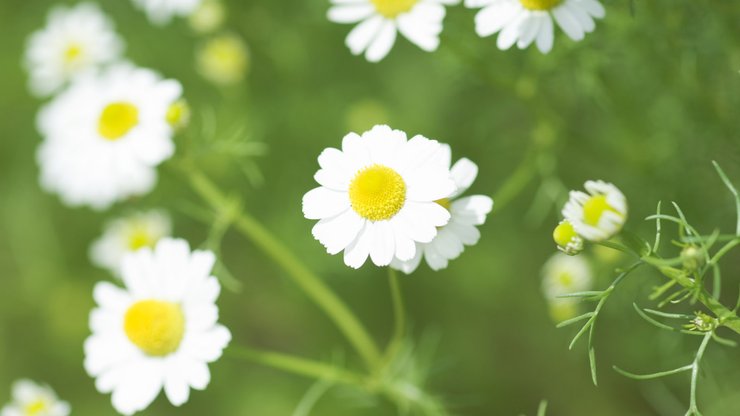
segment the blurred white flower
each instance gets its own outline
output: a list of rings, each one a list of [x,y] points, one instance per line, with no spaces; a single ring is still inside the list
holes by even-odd
[[[591,290],[593,285],[593,275],[588,262],[584,256],[570,256],[563,253],[555,253],[545,264],[542,269],[542,291],[547,302],[550,315],[555,322],[561,322],[574,317],[579,313],[579,299],[573,298],[564,298],[558,297],[571,293]]]
[[[37,384],[29,380],[18,380],[13,384],[12,393],[13,402],[0,409],[0,416],[67,416],[71,413],[69,404],[58,399],[54,391],[48,386]]]
[[[231,338],[230,331],[218,323],[218,308],[215,303],[220,293],[220,283],[210,274],[215,261],[214,253],[206,251],[192,251],[185,240],[165,238],[158,243],[153,251],[147,248],[126,255],[123,260],[122,277],[125,289],[106,282],[99,282],[94,289],[94,297],[98,306],[90,315],[91,336],[85,341],[85,370],[96,379],[96,387],[102,393],[112,393],[112,405],[119,412],[127,416],[147,408],[163,389],[169,401],[177,407],[189,400],[190,389],[204,390],[210,382],[208,363],[218,360]]]
[[[395,256],[402,261],[410,260],[416,255],[416,242],[430,243],[437,234],[437,228],[446,225],[450,218],[450,213],[435,201],[450,197],[456,189],[446,166],[439,160],[442,147],[438,142],[418,135],[409,140],[404,132],[384,126],[377,126],[360,136],[352,132],[344,137],[341,150],[330,148],[324,150],[318,158],[321,168],[313,177],[321,186],[310,191],[303,197],[303,213],[307,219],[321,220],[313,227],[313,236],[321,242],[332,256],[344,250],[344,261],[349,267],[360,268],[369,256],[374,264],[381,266],[389,265]]]
[[[443,27],[442,23],[446,13],[445,6],[457,4],[460,0],[332,0],[333,5],[328,12],[328,19],[333,22],[350,24],[359,23],[349,34],[346,39],[346,44],[354,55],[365,53],[365,58],[371,62],[378,62],[386,56],[394,45],[398,31],[410,41],[425,51],[435,51],[439,44],[439,36]]]
[[[124,44],[119,36],[115,33],[113,24],[95,3],[81,3],[72,7],[56,6],[49,13],[46,27],[32,34],[29,38],[24,60],[25,67],[30,72],[29,87],[32,93],[38,96],[47,96],[53,94],[69,81],[84,72],[104,64],[118,60],[122,53]]]
[[[146,247],[153,248],[160,239],[170,236],[172,227],[170,218],[164,211],[152,211],[135,213],[109,222],[105,227],[103,235],[93,243],[90,249],[90,259],[96,265],[109,270],[116,276],[120,276],[121,264],[124,255]]]
[[[562,213],[565,219],[573,225],[574,231],[587,240],[597,242],[607,240],[620,232],[627,218],[627,204],[626,199],[620,190],[612,184],[601,181],[587,181],[584,186],[589,194],[579,191],[571,191],[569,200],[563,209]]]
[[[197,69],[202,76],[209,81],[217,85],[228,86],[241,82],[244,78],[247,72],[249,65],[249,54],[247,46],[241,38],[233,34],[223,34],[210,39],[198,49],[196,57]]]
[[[46,190],[59,194],[66,204],[72,206],[86,205],[98,209],[105,209],[115,202],[131,196],[144,194],[152,189],[156,181],[155,167],[172,155],[175,147],[172,139],[173,129],[167,120],[167,113],[171,105],[181,96],[182,87],[177,81],[163,79],[153,71],[134,67],[127,64],[120,64],[103,71],[84,75],[40,111],[38,119],[38,127],[44,139],[38,150],[37,159],[41,169],[41,183]]]
[[[417,243],[416,256],[408,261],[401,261],[395,258],[391,266],[408,274],[412,273],[419,265],[423,256],[432,270],[440,270],[447,267],[449,261],[460,256],[466,246],[476,245],[480,237],[480,232],[476,227],[484,223],[493,206],[493,201],[490,197],[482,195],[475,195],[457,198],[469,188],[477,177],[478,169],[477,165],[465,157],[457,161],[450,169],[451,161],[451,149],[445,143],[441,157],[445,166],[450,170],[450,174],[457,188],[455,192],[447,198],[436,201],[452,214],[448,224],[439,228],[436,237],[429,243]]]
[[[203,34],[212,32],[222,26],[226,16],[226,10],[222,1],[223,0],[203,0],[199,6],[189,17],[189,24],[194,31]]]
[[[534,42],[542,53],[547,53],[552,49],[554,36],[553,19],[568,36],[575,41],[579,41],[595,29],[594,18],[603,18],[605,14],[605,9],[598,0],[465,0],[466,6],[472,8],[482,8],[475,17],[476,31],[480,37],[486,37],[499,32],[497,43],[499,49],[506,50],[515,44],[522,50]]]
[[[193,13],[199,6],[202,0],[132,0],[136,7],[144,11],[151,22],[157,25],[164,25],[168,23],[176,16],[186,17]]]

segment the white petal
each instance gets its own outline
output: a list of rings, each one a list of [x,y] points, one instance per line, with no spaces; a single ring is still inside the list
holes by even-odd
[[[452,198],[465,192],[470,187],[477,177],[478,171],[478,166],[467,158],[462,158],[453,165],[450,171],[450,175],[455,184],[457,189],[451,196]]]
[[[541,52],[546,54],[550,52],[552,48],[554,39],[553,27],[553,23],[551,18],[549,14],[547,16],[541,17],[541,24],[538,35],[537,34],[536,44],[538,48]]]
[[[397,32],[394,21],[390,20],[385,20],[379,32],[368,48],[365,57],[370,62],[378,62],[384,58],[390,51],[395,41]]]
[[[375,7],[370,4],[364,3],[360,3],[356,4],[352,4],[333,7],[328,11],[328,19],[333,22],[338,23],[355,23],[365,19],[372,15],[375,11]]]
[[[312,235],[326,247],[328,253],[333,255],[339,253],[344,249],[356,238],[362,227],[365,222],[353,209],[349,209],[337,216],[320,220],[312,229]]]
[[[349,34],[346,39],[346,44],[354,55],[358,55],[367,49],[378,33],[385,20],[382,16],[376,15],[364,21],[355,27]]]
[[[335,216],[350,208],[350,201],[347,192],[336,191],[323,187],[317,187],[305,194],[303,198],[303,214],[308,219],[321,219]]]
[[[368,221],[365,221],[363,227],[356,238],[344,251],[344,261],[346,265],[356,269],[363,265],[369,255],[373,239],[373,233],[371,228],[373,224]]]
[[[553,9],[552,13],[561,29],[574,41],[581,41],[584,37],[584,31],[577,19],[571,13],[569,9],[561,5]]]
[[[453,201],[451,208],[454,213],[455,220],[474,225],[479,225],[484,224],[487,214],[491,212],[493,205],[493,201],[490,197],[481,195],[473,195]]]
[[[373,223],[373,239],[371,244],[370,255],[371,259],[376,266],[385,266],[389,265],[393,258],[395,253],[395,236],[390,221],[380,221]]]
[[[391,267],[395,269],[403,272],[406,274],[410,274],[415,271],[418,267],[420,263],[423,256],[423,248],[420,244],[416,249],[414,256],[410,260],[406,261],[402,261],[396,257],[391,264]]]

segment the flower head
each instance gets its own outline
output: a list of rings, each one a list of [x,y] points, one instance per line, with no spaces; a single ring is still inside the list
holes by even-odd
[[[188,243],[183,240],[164,238],[152,249],[146,248],[124,256],[122,271],[124,289],[106,282],[99,282],[93,291],[97,306],[90,315],[91,336],[85,341],[85,370],[96,379],[96,388],[103,393],[112,393],[112,402],[115,409],[126,416],[147,408],[162,390],[172,404],[179,406],[188,401],[190,389],[204,390],[210,382],[208,363],[218,360],[231,338],[230,332],[218,322],[218,308],[215,303],[219,295],[220,285],[217,279],[210,274],[215,261],[214,253],[206,251],[191,251]]]
[[[466,6],[472,8],[482,8],[475,17],[476,31],[480,37],[486,37],[499,32],[497,46],[502,50],[506,50],[515,44],[521,49],[526,48],[534,42],[542,53],[548,53],[552,48],[554,36],[553,19],[568,36],[575,41],[579,41],[583,39],[586,33],[592,32],[595,28],[594,18],[601,18],[605,17],[605,10],[598,0],[466,0]]]
[[[346,39],[346,44],[354,55],[365,53],[366,59],[371,62],[377,62],[383,59],[391,49],[399,32],[410,41],[426,51],[435,51],[439,44],[439,35],[442,30],[442,22],[446,13],[444,5],[456,5],[460,0],[332,0],[333,5],[328,14],[329,21],[338,23],[359,23],[350,33]]]
[[[574,317],[578,310],[578,300],[573,298],[562,298],[558,296],[589,290],[593,284],[593,276],[588,261],[582,256],[570,256],[563,253],[555,253],[544,265],[542,269],[542,291],[549,305],[551,314],[556,321],[561,321]]]
[[[49,14],[46,27],[32,34],[29,39],[25,57],[25,65],[30,75],[30,89],[37,96],[48,96],[57,91],[68,82],[86,71],[93,69],[101,65],[113,62],[119,59],[123,50],[123,42],[114,30],[113,24],[95,3],[81,3],[72,7],[56,6]]]
[[[69,404],[58,399],[55,392],[48,386],[38,384],[28,380],[18,380],[13,385],[12,392],[13,402],[3,407],[0,411],[0,416],[67,416],[71,413]]]
[[[569,255],[578,255],[583,249],[584,242],[582,238],[577,234],[572,224],[566,220],[562,220],[553,231],[553,238],[557,245],[559,250]]]
[[[91,73],[79,78],[68,88],[40,111],[38,125],[44,139],[38,150],[37,159],[41,169],[41,183],[46,190],[59,194],[65,203],[72,206],[86,205],[98,209],[103,209],[120,200],[149,192],[156,182],[156,167],[174,153],[173,130],[167,119],[167,113],[173,103],[181,96],[182,87],[177,81],[161,79],[155,72],[125,64],[120,64],[99,73]]]
[[[132,0],[135,6],[144,11],[151,22],[157,25],[164,25],[168,23],[176,16],[189,16],[198,8],[202,0]]]
[[[587,240],[596,242],[607,240],[620,232],[627,218],[627,204],[626,199],[620,190],[612,184],[601,181],[587,181],[584,186],[588,193],[577,191],[571,191],[569,200],[563,209],[562,213],[564,217],[572,226],[576,233]]]
[[[336,254],[344,250],[344,261],[349,267],[358,268],[370,257],[374,264],[381,266],[389,265],[394,257],[401,261],[411,260],[416,254],[416,242],[430,243],[437,234],[437,228],[446,225],[450,218],[449,212],[435,201],[450,197],[456,189],[446,166],[440,160],[443,150],[438,142],[418,135],[408,140],[404,132],[384,126],[377,126],[361,135],[353,133],[344,136],[341,149],[328,148],[322,152],[318,160],[321,168],[314,177],[321,186],[310,191],[303,198],[303,213],[306,218],[320,221],[313,227],[313,236],[322,243],[330,254]]]
[[[109,270],[116,275],[120,275],[121,263],[125,254],[137,251],[145,247],[154,248],[159,240],[170,235],[171,231],[171,221],[168,215],[161,211],[149,211],[147,212],[138,212],[112,221],[106,225],[103,235],[93,243],[90,249],[90,257],[93,263]]]
[[[230,34],[226,34],[214,37],[201,46],[197,53],[197,66],[198,70],[203,77],[214,84],[222,86],[228,86],[241,82],[244,78],[249,68],[249,54],[247,46],[241,38],[236,35]]]
[[[484,223],[493,206],[493,201],[490,197],[482,195],[475,195],[464,197],[460,197],[472,184],[477,176],[478,168],[476,164],[465,158],[460,159],[450,169],[451,161],[451,151],[449,145],[443,145],[441,156],[443,163],[450,171],[450,175],[455,184],[457,189],[450,197],[435,201],[450,212],[451,217],[448,223],[438,229],[437,235],[430,243],[417,243],[416,254],[411,260],[406,261],[394,260],[391,266],[408,274],[415,270],[423,257],[433,270],[440,270],[447,267],[449,261],[460,256],[466,246],[476,245],[480,237],[480,233],[476,227]]]

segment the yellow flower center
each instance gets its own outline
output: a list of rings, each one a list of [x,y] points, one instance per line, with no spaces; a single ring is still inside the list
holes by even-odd
[[[35,416],[40,414],[48,409],[47,403],[41,399],[39,399],[32,402],[25,406],[24,410],[25,412],[25,416]]]
[[[387,18],[392,19],[404,13],[410,11],[419,0],[370,0],[375,7],[378,13]]]
[[[137,251],[142,248],[147,247],[153,247],[156,243],[156,239],[145,228],[141,226],[136,226],[131,232],[128,236],[127,244],[130,251]]]
[[[175,102],[169,107],[165,117],[168,124],[175,129],[183,128],[188,122],[190,118],[190,107],[184,99],[182,99]]]
[[[107,105],[102,112],[99,120],[98,131],[100,135],[109,140],[114,141],[119,139],[128,133],[134,127],[139,123],[138,110],[136,106],[127,102],[115,102]]]
[[[610,211],[618,214],[621,216],[617,210],[608,204],[606,195],[601,194],[593,196],[583,205],[584,215],[584,220],[588,225],[597,226],[602,216],[605,212]]]
[[[558,277],[558,281],[560,285],[564,288],[568,289],[569,288],[573,285],[574,281],[573,277],[570,273],[566,272],[562,272]]]
[[[64,50],[63,57],[64,64],[71,65],[78,61],[82,54],[83,50],[81,46],[77,44],[72,43]]]
[[[520,1],[524,8],[531,10],[540,11],[547,11],[552,9],[559,5],[563,0],[520,0]]]
[[[564,221],[558,225],[553,232],[553,238],[557,245],[561,247],[566,247],[577,235],[571,223],[567,221]]]
[[[406,199],[406,185],[402,177],[394,170],[382,165],[375,164],[359,171],[349,185],[349,196],[352,208],[362,217],[372,221],[378,221],[390,219],[403,207]]]
[[[124,323],[124,330],[130,341],[148,355],[161,357],[171,354],[177,350],[183,338],[185,327],[185,318],[179,305],[171,302],[152,300],[143,300],[132,305],[125,314]]]

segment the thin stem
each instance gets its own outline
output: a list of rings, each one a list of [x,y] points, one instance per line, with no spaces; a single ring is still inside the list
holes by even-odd
[[[535,162],[538,153],[532,145],[527,152],[520,163],[515,170],[500,187],[498,191],[494,194],[493,199],[495,201],[494,210],[499,211],[514,199],[530,182],[535,176],[537,172],[537,167]]]
[[[738,245],[740,245],[740,238],[727,242],[714,256],[713,256],[708,264],[710,266],[716,265],[721,258],[726,254],[733,248]]]
[[[391,361],[401,346],[405,332],[406,320],[405,315],[403,298],[397,271],[389,266],[388,271],[389,285],[393,304],[394,322],[394,332],[390,342],[389,342],[386,353],[386,360]]]
[[[344,369],[328,364],[280,353],[259,350],[238,346],[233,346],[227,349],[227,354],[234,357],[243,359],[269,367],[295,374],[319,380],[324,380],[341,383],[355,385],[364,385],[364,378],[360,375]]]
[[[697,390],[697,381],[700,368],[700,363],[709,342],[712,337],[713,332],[708,332],[705,336],[698,350],[692,365],[691,387],[690,396],[690,406],[688,414],[702,415],[701,414],[698,409],[696,396]]]
[[[353,346],[364,361],[367,367],[372,369],[377,368],[381,360],[381,355],[376,345],[363,325],[341,300],[321,279],[307,268],[290,250],[256,219],[242,210],[234,219],[234,225],[238,231],[251,240],[287,272],[289,277],[296,283],[317,306],[325,312]],[[187,170],[192,188],[215,210],[219,210],[228,205],[229,199],[205,175],[194,169]]]

